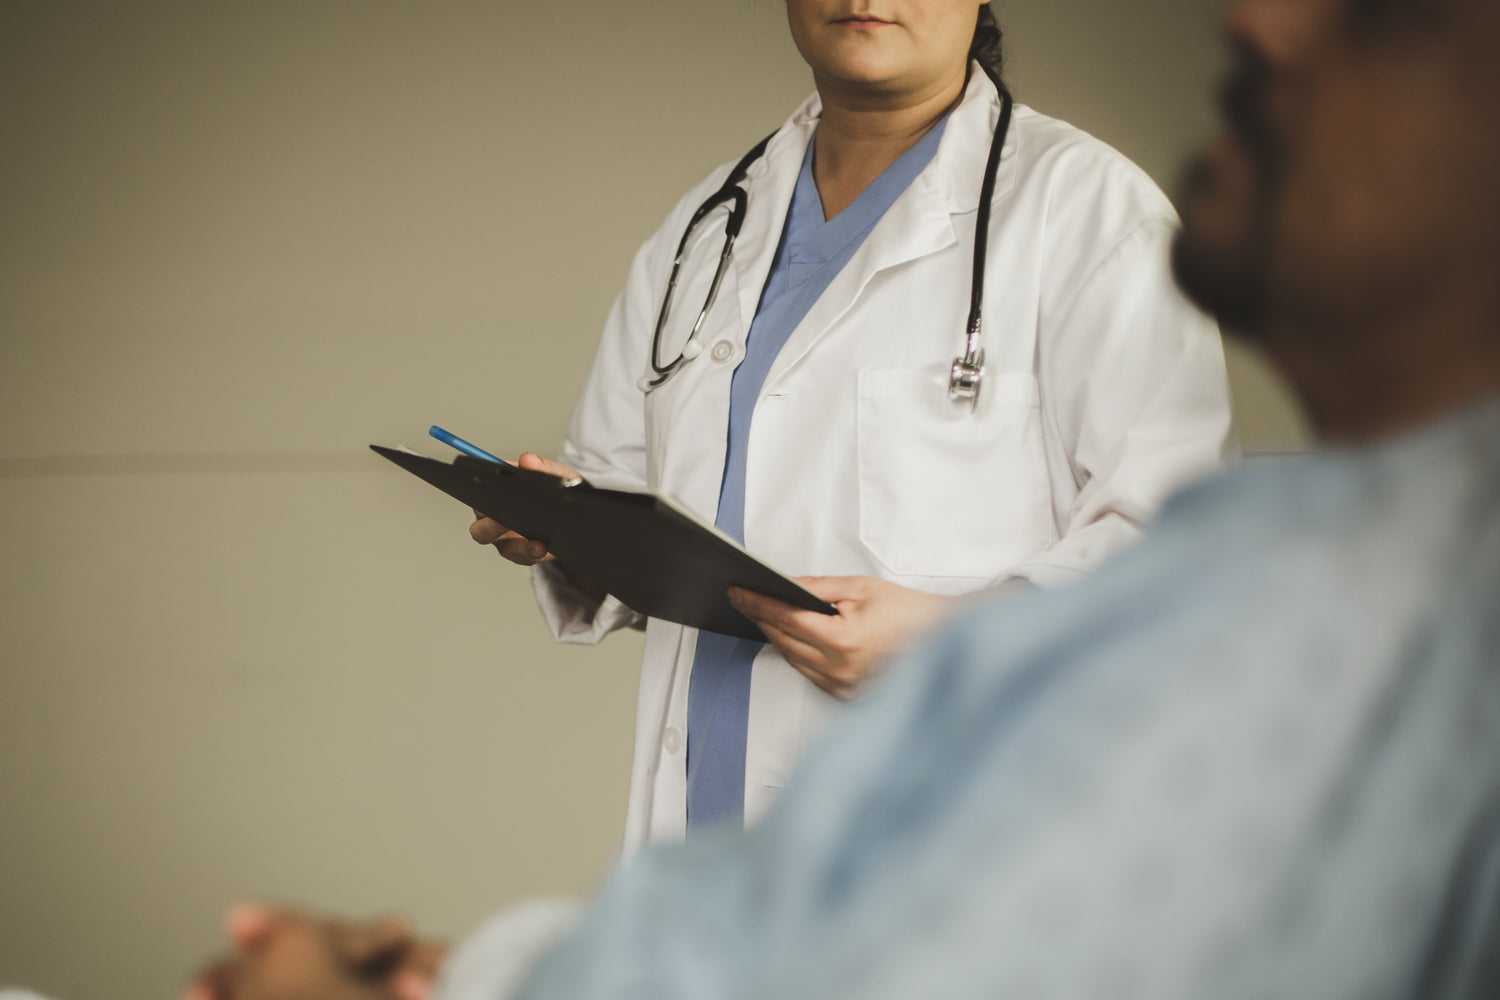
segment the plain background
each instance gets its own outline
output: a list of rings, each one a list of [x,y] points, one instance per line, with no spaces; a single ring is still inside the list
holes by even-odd
[[[500,452],[555,449],[602,320],[634,250],[688,185],[777,126],[812,86],[774,0],[204,2],[0,0],[0,979],[77,1000],[169,997],[216,947],[221,910],[239,897],[294,899],[360,915],[396,906],[445,936],[524,893],[588,889],[610,861],[621,826],[640,638],[624,634],[595,649],[554,646],[535,612],[526,576],[468,541],[464,510],[365,451],[368,442],[422,446],[434,421]],[[1000,7],[1019,99],[1090,130],[1135,158],[1170,191],[1182,156],[1213,125],[1209,86],[1221,67],[1217,3],[1189,0],[1012,0]],[[1230,357],[1242,437],[1251,451],[1296,448],[1301,433],[1278,388],[1237,349]]]

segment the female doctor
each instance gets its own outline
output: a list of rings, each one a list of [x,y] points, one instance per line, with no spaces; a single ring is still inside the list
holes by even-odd
[[[762,645],[653,620],[647,621],[625,850],[710,823],[756,819],[785,782],[803,748],[882,656],[938,618],[958,595],[1011,581],[1046,586],[1066,581],[1131,540],[1168,490],[1222,460],[1232,432],[1218,331],[1176,294],[1165,261],[1175,219],[1167,200],[1137,168],[1094,138],[1012,103],[998,79],[1000,32],[987,5],[971,0],[786,0],[792,38],[812,70],[817,90],[761,148],[717,170],[685,196],[635,258],[569,425],[560,462],[525,454],[522,465],[611,487],[662,489],[710,518],[768,563],[792,574],[840,610],[831,618],[737,590],[730,598],[771,640]],[[641,627],[641,616],[571,575],[537,543],[480,518],[470,535],[533,570],[538,601],[559,640],[592,643],[619,627]],[[731,214],[743,222],[724,259]],[[693,216],[716,194],[722,204]]]

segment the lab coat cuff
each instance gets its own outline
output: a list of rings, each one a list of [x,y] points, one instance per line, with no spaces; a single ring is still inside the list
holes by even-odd
[[[612,596],[606,596],[602,602],[595,600],[578,587],[554,563],[542,563],[532,568],[533,586],[543,617],[557,640],[570,643],[591,644],[599,642],[610,632],[626,627],[643,628],[646,619]]]
[[[530,901],[490,918],[455,947],[442,966],[432,1000],[504,1000],[516,996],[542,958],[574,929],[583,914],[583,903],[573,899],[550,898]]]

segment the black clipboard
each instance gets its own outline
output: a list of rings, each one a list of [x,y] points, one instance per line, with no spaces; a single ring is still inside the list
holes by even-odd
[[[529,538],[541,541],[576,574],[593,582],[632,609],[648,616],[741,638],[766,641],[763,633],[729,604],[726,591],[737,585],[809,610],[832,615],[838,609],[755,558],[731,538],[663,494],[597,488],[583,481],[570,486],[556,476],[459,455],[451,464],[402,450],[371,445],[372,450],[456,499]]]

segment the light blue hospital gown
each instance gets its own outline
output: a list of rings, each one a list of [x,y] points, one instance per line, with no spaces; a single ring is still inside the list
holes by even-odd
[[[618,870],[574,935],[542,961],[522,995],[535,998],[919,998],[1321,1000],[1500,998],[1495,966],[1500,839],[1500,405],[1496,401],[1417,436],[1378,448],[1247,466],[1187,491],[1170,503],[1142,544],[1077,585],[983,605],[892,669],[886,684],[833,727],[768,818],[754,830],[650,851]]]

